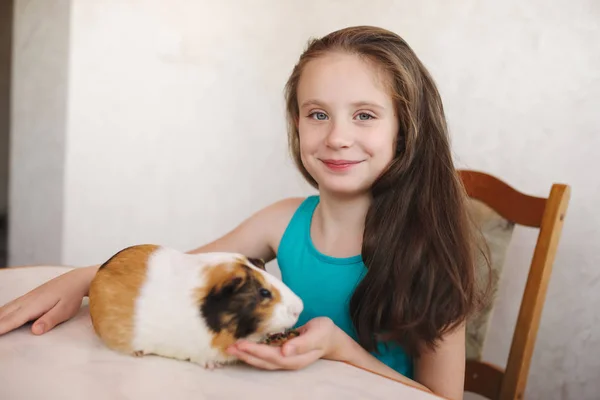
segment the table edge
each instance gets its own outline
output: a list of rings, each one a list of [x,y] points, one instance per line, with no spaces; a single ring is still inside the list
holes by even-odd
[[[381,373],[362,366],[357,365],[343,360],[343,363],[362,370],[387,379],[421,391],[428,394],[444,400],[452,400],[442,396],[433,392],[425,390],[411,383],[404,382],[398,379],[385,375]]]

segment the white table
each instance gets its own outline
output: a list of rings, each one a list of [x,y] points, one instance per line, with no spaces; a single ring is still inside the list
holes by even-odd
[[[264,371],[242,364],[210,371],[191,363],[154,356],[138,358],[118,354],[104,347],[93,331],[89,316],[86,297],[77,316],[41,336],[36,336],[31,333],[29,324],[0,337],[0,400],[70,399],[85,400],[158,399],[162,400],[207,399],[307,399],[311,397],[319,399],[440,399],[438,397],[415,388],[344,363],[321,360],[304,369],[296,371]],[[71,269],[62,267],[37,266],[17,268],[0,269],[0,306],[51,279]]]

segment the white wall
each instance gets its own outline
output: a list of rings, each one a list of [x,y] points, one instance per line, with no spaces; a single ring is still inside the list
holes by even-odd
[[[209,241],[233,227],[252,212],[275,200],[298,193],[302,181],[288,161],[283,115],[282,88],[296,52],[291,50],[275,55],[278,42],[274,40],[271,21],[278,18],[277,8],[269,9],[269,15],[256,14],[255,5],[239,12],[252,18],[234,18],[232,7],[216,2],[147,2],[146,6],[120,4],[107,6],[99,2],[75,1],[72,22],[67,161],[65,201],[64,262],[76,264],[99,260],[124,245],[139,242],[159,242],[187,249]]]
[[[17,1],[18,62],[17,109],[14,136],[22,142],[11,176],[19,178],[11,199],[20,206],[14,215],[11,264],[50,262],[84,265],[101,261],[117,249],[136,242],[160,242],[187,250],[226,232],[257,209],[281,197],[310,193],[287,155],[282,86],[307,39],[347,25],[372,24],[392,29],[406,38],[435,76],[445,101],[458,165],[494,172],[518,188],[535,195],[546,195],[552,182],[569,182],[574,190],[542,320],[526,397],[530,399],[593,399],[600,390],[600,340],[598,307],[586,308],[600,300],[598,257],[591,247],[600,241],[599,217],[592,212],[600,199],[600,190],[593,171],[600,168],[600,160],[592,153],[600,146],[598,102],[600,91],[600,8],[590,2],[556,1],[551,8],[544,1],[460,2],[359,1],[327,2],[312,0],[301,2],[258,1],[248,2],[169,1],[110,2],[72,0],[69,29],[63,27],[65,12],[49,15],[44,1]],[[511,251],[486,354],[488,360],[504,364],[534,237],[526,230],[520,230]],[[25,37],[33,21],[49,30]],[[51,158],[41,147],[50,136],[55,147]],[[47,46],[58,48],[60,57],[52,56]],[[68,53],[63,49],[66,37],[69,41]],[[33,59],[53,68],[32,64]]]

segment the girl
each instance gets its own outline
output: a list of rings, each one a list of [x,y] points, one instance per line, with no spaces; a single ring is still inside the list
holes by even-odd
[[[465,363],[465,320],[476,308],[479,299],[476,285],[472,234],[463,189],[453,167],[442,103],[434,82],[411,48],[397,34],[374,27],[351,27],[312,41],[300,58],[287,83],[286,94],[289,141],[294,160],[303,176],[320,192],[318,196],[285,199],[260,210],[223,237],[190,252],[233,251],[269,261],[277,257],[284,282],[302,298],[306,306],[299,323],[301,335],[280,348],[241,341],[228,350],[247,363],[263,369],[300,369],[320,358],[345,361],[431,391],[448,398],[462,399]],[[48,282],[0,308],[0,335],[33,319],[32,332],[40,335],[75,315],[98,266],[76,269]]]

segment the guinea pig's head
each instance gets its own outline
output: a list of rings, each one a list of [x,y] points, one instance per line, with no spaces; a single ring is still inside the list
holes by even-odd
[[[281,331],[290,328],[296,323],[303,308],[303,301],[286,286],[283,282],[267,272],[263,260],[248,258],[241,255],[232,254],[231,258],[214,263],[205,269],[205,287],[199,289],[199,305],[200,311],[209,328],[217,334],[227,333],[235,339],[244,338],[253,335],[260,336]]]

